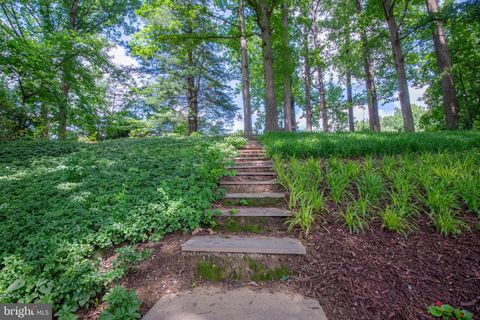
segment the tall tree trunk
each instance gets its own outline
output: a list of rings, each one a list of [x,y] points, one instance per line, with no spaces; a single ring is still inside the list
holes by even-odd
[[[403,117],[405,131],[409,131],[413,132],[415,131],[413,118],[410,101],[407,78],[405,68],[404,58],[401,46],[398,27],[395,19],[391,0],[383,0],[383,7],[389,31],[393,57],[396,71],[399,89],[399,97],[401,109]]]
[[[188,135],[198,131],[198,91],[195,84],[195,78],[192,74],[186,77],[187,83],[187,89],[188,111],[188,118],[187,116],[188,124]],[[188,53],[188,65],[193,68],[193,51],[191,48]]]
[[[322,120],[322,126],[324,131],[327,132],[329,131],[328,120],[328,116],[325,95],[325,91],[323,71],[321,65],[318,65],[317,68],[318,85],[320,100],[320,105]],[[313,39],[315,48],[318,50],[318,54],[321,55],[320,45],[318,37],[318,27],[316,18],[318,13],[314,9],[313,16]]]
[[[348,112],[348,117],[349,129],[350,133],[355,131],[354,125],[353,104],[352,85],[352,81],[351,83],[352,78],[350,69],[348,69],[346,74],[347,86],[347,92]]]
[[[360,29],[360,34],[362,43],[364,64],[365,82],[367,93],[367,98],[369,118],[369,122],[370,130],[377,132],[380,131],[380,124],[378,108],[378,101],[375,83],[375,76],[369,47],[367,35],[365,30],[362,26]],[[361,15],[362,11],[362,5],[361,0],[356,0],[356,11],[357,15]]]
[[[244,113],[244,132],[245,136],[249,137],[253,135],[252,124],[252,116],[251,105],[249,73],[248,47],[247,45],[245,20],[244,11],[244,0],[239,0],[239,15],[241,34],[240,45],[241,43],[241,58],[242,80],[242,90]]]
[[[304,27],[304,74],[305,80],[304,78],[305,84],[305,107],[306,129],[307,133],[312,131],[312,120],[311,97],[311,71],[309,55],[308,31],[308,27],[306,24]]]
[[[261,33],[263,60],[265,91],[266,104],[265,121],[265,131],[274,131],[278,130],[278,115],[276,101],[274,78],[273,61],[272,44],[270,19],[273,9],[269,7],[267,0],[258,0],[258,2],[253,0],[248,0],[249,4],[253,7],[256,13]]]
[[[58,133],[58,139],[66,139],[67,127],[67,117],[69,102],[69,98],[70,86],[69,82],[70,76],[70,72],[68,64],[68,60],[75,58],[67,57],[64,63],[63,72],[63,82],[61,86],[61,90],[64,96],[60,104],[59,109],[58,118],[59,122]],[[69,27],[72,31],[77,29],[78,11],[78,0],[73,0],[70,7],[69,18],[70,23]],[[67,43],[67,50],[66,56],[68,56],[73,49],[71,43]]]
[[[283,0],[281,5],[282,23],[283,35],[282,33],[283,55],[284,64],[283,71],[283,88],[284,122],[284,126],[286,131],[292,131],[292,115],[291,92],[292,80],[290,68],[291,61],[290,56],[289,44],[288,23],[288,8],[286,0]]]
[[[49,137],[49,116],[48,107],[44,104],[42,104],[41,107],[40,115],[42,124],[41,137],[43,139],[48,139]]]
[[[347,50],[346,51],[347,58],[346,79],[346,85],[348,109],[348,116],[349,132],[355,132],[354,125],[353,102],[352,87],[351,63],[351,36],[350,19],[346,23],[346,34],[345,34]],[[346,2],[347,6],[350,2]]]
[[[63,81],[63,83],[61,87],[62,92],[64,96],[59,106],[58,119],[59,123],[58,130],[58,138],[64,140],[62,139],[66,139],[67,135],[67,114],[69,95],[70,88],[66,81]]]
[[[458,123],[458,106],[453,73],[451,69],[451,61],[446,38],[442,21],[438,19],[435,19],[435,28],[433,32],[433,40],[437,59],[437,63],[441,73],[441,84],[444,108],[445,119],[446,127],[449,129],[453,129],[457,127]],[[438,15],[439,8],[437,0],[426,0],[427,12],[434,17]]]
[[[323,75],[323,71],[320,65],[317,69],[318,81],[319,92],[320,98],[320,104],[322,119],[322,126],[324,131],[327,132],[329,131],[328,116],[326,103],[325,92],[324,80]]]
[[[295,100],[292,88],[293,84],[291,82],[291,93],[292,91],[291,98],[291,121],[292,131],[296,131],[297,129],[296,115],[295,108]]]
[[[188,105],[188,135],[198,131],[198,100],[197,91],[195,85],[195,80],[193,76],[187,77]]]

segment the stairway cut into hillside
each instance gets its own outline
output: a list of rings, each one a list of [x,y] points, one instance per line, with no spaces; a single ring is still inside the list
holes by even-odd
[[[291,215],[285,207],[286,192],[277,181],[272,161],[268,159],[262,146],[258,141],[251,139],[248,144],[239,150],[237,157],[233,159],[235,163],[227,168],[236,172],[233,176],[226,176],[220,181],[220,186],[226,190],[218,219],[226,218],[231,219],[253,218],[276,219],[281,220]],[[231,234],[227,232],[219,235],[195,236],[182,245],[182,252],[207,253],[245,254],[281,255],[306,255],[306,249],[298,239],[286,236],[248,234]]]

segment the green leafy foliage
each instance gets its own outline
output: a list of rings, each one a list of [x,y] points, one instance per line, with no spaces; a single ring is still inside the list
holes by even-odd
[[[127,290],[120,286],[115,286],[109,290],[107,294],[104,296],[104,300],[107,304],[106,308],[101,314],[99,318],[101,320],[109,320],[140,319],[140,314],[139,309],[141,302],[137,296],[136,292]]]
[[[451,307],[453,306],[447,304],[443,304],[438,300],[435,305],[432,305],[427,308],[428,313],[436,318],[447,320],[473,320],[473,314],[469,311],[457,308]]]
[[[117,244],[161,239],[168,232],[193,229],[211,220],[210,204],[221,196],[216,191],[218,179],[226,173],[225,166],[235,152],[235,148],[221,139],[204,137],[180,138],[166,138],[122,139],[93,144],[70,142],[9,142],[0,144],[0,221],[0,300],[7,302],[40,302],[51,303],[58,314],[66,317],[80,307],[85,306],[112,281],[121,276],[128,266],[140,260],[146,253],[138,252],[129,246],[117,250],[118,258],[113,269],[102,270],[102,261],[96,257],[99,249],[107,249]]]

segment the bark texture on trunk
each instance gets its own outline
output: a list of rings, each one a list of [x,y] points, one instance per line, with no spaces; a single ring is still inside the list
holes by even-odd
[[[320,99],[320,104],[322,119],[322,126],[324,131],[327,132],[329,131],[328,116],[326,102],[325,93],[325,89],[323,75],[323,71],[321,67],[318,67],[317,70],[318,79],[318,83]]]
[[[297,129],[296,115],[295,106],[295,100],[293,91],[292,87],[293,85],[291,82],[291,93],[292,91],[291,98],[291,121],[292,131],[296,131]]]
[[[43,127],[41,131],[41,135],[42,139],[48,139],[49,137],[49,111],[47,106],[43,104],[42,103],[40,115],[42,120],[42,125]]]
[[[249,0],[248,1],[254,9],[258,18],[258,22],[261,32],[263,62],[266,104],[265,121],[265,131],[274,131],[278,130],[278,115],[276,102],[274,78],[273,61],[272,43],[270,19],[273,8],[270,8],[267,0],[257,0],[259,1]]]
[[[348,109],[348,117],[349,129],[350,133],[355,131],[354,126],[353,104],[352,85],[352,81],[351,83],[352,78],[350,69],[349,71],[348,69],[346,75],[347,89],[347,101],[349,106]]]
[[[329,131],[328,118],[327,108],[326,104],[325,93],[324,79],[322,67],[318,64],[317,69],[318,85],[320,100],[320,107],[322,119],[322,126],[324,131],[327,132]],[[313,15],[313,40],[315,48],[319,51],[319,55],[321,51],[320,49],[320,45],[318,37],[318,29],[317,22],[316,18],[317,14],[316,10],[314,10]]]
[[[240,45],[241,43],[241,59],[242,81],[242,92],[244,112],[244,134],[248,137],[252,136],[253,132],[252,127],[252,117],[251,104],[250,89],[249,70],[248,51],[247,40],[245,36],[246,32],[245,20],[244,11],[244,0],[239,0],[239,15],[241,34]]]
[[[354,133],[354,124],[353,103],[352,86],[351,63],[351,51],[350,46],[351,42],[351,38],[350,21],[347,21],[346,36],[345,34],[346,40],[347,49],[346,53],[347,55],[347,59],[346,82],[347,99],[348,107],[348,117],[349,131]]]
[[[305,84],[305,107],[306,129],[307,133],[312,131],[312,120],[311,97],[311,71],[309,55],[308,27],[305,24],[304,29],[304,74],[305,80],[304,78]]]
[[[192,74],[186,77],[187,83],[187,92],[188,114],[187,118],[188,124],[188,135],[198,131],[198,92],[197,87],[195,82],[195,78]],[[194,55],[193,50],[189,50],[188,55],[188,63],[190,67],[193,67],[193,59]]]
[[[458,106],[454,79],[452,70],[451,69],[451,61],[444,29],[442,21],[435,19],[435,28],[433,32],[433,39],[437,62],[439,68],[441,73],[441,84],[445,118],[446,127],[449,129],[455,129],[458,124]],[[430,15],[435,16],[438,14],[439,8],[437,0],[426,0],[427,11]]]
[[[290,71],[290,62],[291,64],[289,46],[288,23],[288,8],[286,0],[283,0],[281,5],[282,23],[283,32],[282,36],[283,52],[282,51],[283,59],[285,64],[284,68],[283,81],[283,90],[284,122],[284,126],[286,131],[292,131],[292,112],[291,93],[292,79]]]
[[[360,33],[362,43],[364,64],[365,82],[367,93],[367,98],[369,118],[369,122],[370,130],[377,132],[380,131],[380,124],[378,108],[378,101],[375,83],[375,76],[371,58],[367,35],[365,29],[361,28]],[[356,12],[359,16],[362,12],[362,5],[361,0],[356,0]]]
[[[68,84],[67,84],[65,80],[61,88],[62,92],[64,96],[63,98],[63,102],[60,104],[58,114],[58,120],[59,124],[58,129],[58,138],[61,139],[66,139],[67,134],[67,113],[68,99],[70,88]]]
[[[393,12],[391,0],[383,0],[383,7],[389,31],[393,57],[396,71],[399,90],[399,97],[401,109],[403,117],[405,131],[415,132],[413,117],[411,108],[407,77],[405,69],[404,56],[402,51],[398,27]]]
[[[187,84],[188,106],[188,135],[198,131],[198,98],[197,91],[195,85],[195,79],[192,75],[187,78]]]
[[[61,90],[64,96],[60,104],[58,114],[58,119],[59,123],[58,130],[58,139],[66,139],[67,135],[67,117],[69,101],[70,84],[68,83],[69,75],[70,71],[68,66],[64,66],[63,71],[63,82],[61,86]],[[72,31],[77,29],[78,13],[78,0],[73,0],[70,7],[69,16],[69,27]],[[71,48],[68,48],[67,53],[72,50],[71,45],[68,46]],[[69,64],[66,61],[65,64]],[[72,57],[68,59],[73,59]]]

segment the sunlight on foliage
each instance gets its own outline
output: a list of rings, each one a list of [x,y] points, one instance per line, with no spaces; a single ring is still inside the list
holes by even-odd
[[[101,261],[94,257],[97,249],[106,249],[120,243],[145,241],[161,239],[168,232],[193,229],[211,220],[210,204],[222,196],[216,192],[218,179],[226,173],[225,167],[235,152],[232,139],[210,138],[205,137],[179,138],[120,139],[94,144],[71,142],[22,142],[0,143],[0,220],[0,257],[2,264],[0,275],[0,300],[4,302],[29,302],[40,301],[53,304],[53,309],[63,315],[71,314],[77,309],[86,305],[112,281],[122,276],[127,267],[146,254],[137,253],[130,247],[119,249],[119,257],[113,269],[101,270]],[[245,142],[240,138],[234,138],[236,146]]]

